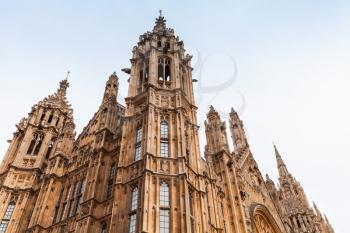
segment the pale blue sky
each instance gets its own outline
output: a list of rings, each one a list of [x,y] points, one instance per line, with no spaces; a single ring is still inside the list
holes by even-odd
[[[245,124],[251,147],[263,173],[267,172],[276,180],[277,170],[271,141],[276,142],[289,169],[301,183],[311,200],[315,200],[322,211],[326,213],[337,233],[347,233],[347,210],[350,206],[349,168],[350,109],[349,105],[350,69],[350,1],[277,0],[235,1],[128,1],[124,3],[117,1],[0,1],[0,106],[2,113],[0,124],[0,159],[4,156],[7,146],[6,140],[11,138],[16,123],[29,112],[32,105],[57,89],[58,81],[64,78],[67,70],[71,70],[69,100],[73,106],[78,133],[96,111],[101,100],[106,79],[115,70],[120,78],[120,96],[125,97],[127,90],[127,78],[119,69],[128,67],[132,48],[138,40],[139,35],[152,28],[159,9],[163,9],[167,22],[183,40],[188,51],[194,55],[194,77],[200,80],[196,87],[199,122],[203,123],[208,106],[212,103],[225,117],[231,106],[241,109],[241,117]],[[230,79],[236,70],[235,83],[211,92],[209,88]],[[201,151],[205,145],[203,128],[201,134]]]

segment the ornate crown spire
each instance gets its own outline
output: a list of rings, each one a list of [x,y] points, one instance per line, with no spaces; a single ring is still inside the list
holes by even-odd
[[[165,31],[166,29],[166,21],[162,14],[162,10],[159,10],[159,16],[160,17],[156,18],[155,27],[154,25],[153,31]]]

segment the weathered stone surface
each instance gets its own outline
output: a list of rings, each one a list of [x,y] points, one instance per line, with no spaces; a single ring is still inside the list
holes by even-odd
[[[107,81],[101,105],[81,134],[76,139],[73,112],[66,98],[66,92],[69,85],[67,80],[61,81],[57,92],[34,105],[28,116],[20,121],[5,157],[0,167],[0,232],[22,233],[27,232],[37,233],[42,232],[58,233],[67,232],[85,233],[96,232],[124,232],[162,233],[171,232],[236,233],[258,232],[263,233],[299,233],[303,232],[332,233],[332,227],[315,205],[310,207],[302,187],[289,172],[275,146],[279,175],[279,189],[268,176],[264,179],[250,150],[242,122],[236,112],[232,108],[229,124],[235,151],[230,151],[226,132],[227,128],[214,107],[210,107],[205,124],[207,143],[203,159],[200,155],[196,111],[192,82],[191,56],[185,53],[184,44],[166,24],[164,17],[160,16],[151,32],[143,34],[132,52],[131,67],[122,69],[130,75],[128,96],[124,107],[117,102],[119,79],[114,72]]]

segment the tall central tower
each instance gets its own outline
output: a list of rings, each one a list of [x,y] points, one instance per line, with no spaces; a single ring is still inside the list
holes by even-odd
[[[174,34],[174,30],[166,27],[166,20],[160,15],[156,20],[153,30],[140,36],[138,44],[134,47],[131,62],[131,69],[123,69],[130,74],[128,96],[126,100],[126,108],[121,145],[121,151],[118,163],[115,193],[115,203],[113,211],[111,228],[117,232],[168,232],[168,228],[173,232],[190,232],[190,227],[194,233],[196,227],[203,227],[202,221],[206,221],[200,210],[196,212],[193,199],[201,200],[201,189],[198,177],[201,160],[199,149],[198,130],[192,83],[191,55],[185,54],[184,43]],[[194,220],[196,216],[197,212],[200,220],[197,225]],[[208,212],[205,216],[209,217]]]

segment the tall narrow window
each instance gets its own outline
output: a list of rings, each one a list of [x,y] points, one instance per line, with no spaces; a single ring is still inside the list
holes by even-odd
[[[169,157],[169,136],[168,123],[166,121],[162,121],[160,125],[160,153],[161,157]]]
[[[143,81],[143,70],[140,70],[139,77],[139,84],[141,85]]]
[[[37,136],[38,135],[34,134],[33,139],[32,138],[29,148],[28,146],[27,154],[30,154],[28,155],[32,154],[35,144],[36,144]]]
[[[53,114],[50,114],[48,121],[48,123],[51,123],[53,118]]]
[[[136,132],[136,136],[135,151],[134,160],[137,161],[141,159],[142,147],[142,128],[140,127],[138,128],[137,128]]]
[[[164,180],[160,185],[160,219],[159,221],[160,233],[169,233],[170,231],[170,220],[169,213],[170,207],[169,190],[169,186]]]
[[[169,187],[167,183],[166,182],[162,182],[160,186],[160,206],[164,207],[168,207],[170,206],[169,199]]]
[[[15,203],[14,202],[10,202],[8,205],[5,213],[0,224],[0,233],[5,233],[8,226],[9,222],[11,218],[15,207]]]
[[[53,142],[49,143],[47,151],[45,157],[47,159],[49,159],[50,156],[52,151],[53,146]]]
[[[73,191],[73,197],[76,197],[79,185],[78,187],[78,182],[77,180],[74,184]]]
[[[158,80],[164,80],[164,73],[163,75],[164,71],[164,67],[163,60],[164,59],[160,58],[158,60]]]
[[[165,81],[171,81],[170,65],[170,61],[171,60],[167,59],[165,61]]]
[[[36,143],[36,144],[33,154],[36,155],[39,153],[42,143],[44,136],[43,134],[37,134]]]
[[[114,162],[111,166],[109,176],[107,188],[107,198],[110,198],[112,196],[113,192],[114,178],[116,171],[116,165]]]
[[[57,221],[59,209],[59,206],[56,206],[55,209],[53,220],[53,224],[55,224]]]
[[[68,186],[65,197],[64,201],[65,199],[65,201],[69,198],[70,192],[70,186]]]
[[[207,206],[207,210],[208,220],[210,224],[211,222],[211,214],[209,202],[209,193],[208,188],[206,188],[206,192],[205,197]]]
[[[134,215],[133,213],[130,217],[129,233],[136,233],[136,212]]]
[[[73,204],[74,203],[74,199],[70,201],[69,204],[68,213],[68,217],[72,217],[74,214],[73,215],[74,211]]]
[[[195,233],[195,224],[194,207],[194,195],[193,191],[190,191],[189,194],[189,201],[190,215],[191,231],[193,233]]]
[[[135,187],[132,192],[131,211],[135,211],[137,210],[138,202],[138,189],[139,188]]]
[[[171,63],[169,58],[159,58],[158,61],[158,80],[172,81],[171,80],[171,72],[170,63]]]
[[[163,233],[169,233],[170,231],[170,225],[169,210],[167,209],[161,209],[160,212],[160,220],[159,225],[160,231],[158,232]]]
[[[61,217],[60,220],[62,221],[65,217],[66,207],[66,203],[64,203],[62,207]]]
[[[81,181],[80,187],[78,195],[76,202],[76,205],[74,210],[74,214],[76,214],[78,211],[80,207],[80,205],[82,201],[82,196],[85,189],[85,180]]]
[[[147,66],[145,70],[145,82],[148,82],[149,76],[149,67]]]
[[[40,121],[41,122],[44,120],[46,113],[47,112],[43,112],[41,116]]]
[[[129,228],[129,233],[136,233],[136,221],[137,217],[138,199],[138,188],[136,187],[132,190],[131,197],[130,219]]]
[[[101,233],[107,233],[108,232],[107,229],[107,223],[103,223],[101,229]]]

